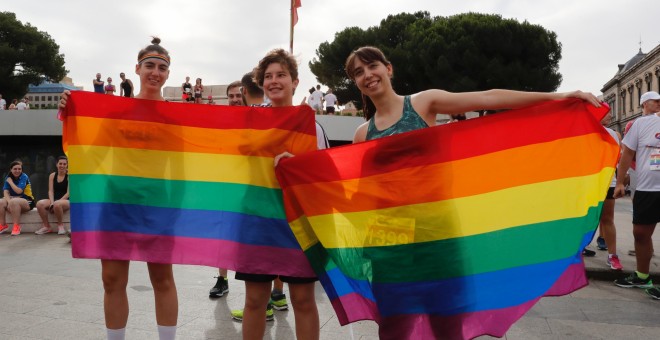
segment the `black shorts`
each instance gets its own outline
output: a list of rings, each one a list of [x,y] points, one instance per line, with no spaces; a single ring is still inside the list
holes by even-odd
[[[655,192],[641,191],[637,190],[633,198],[633,224],[650,224],[654,225],[660,222],[660,192]]]
[[[295,277],[278,275],[260,274],[253,274],[238,272],[236,272],[235,277],[236,281],[237,280],[252,282],[270,282],[279,277],[281,281],[291,284],[299,284],[312,283],[318,281],[318,277],[309,277],[305,278],[301,277]]]
[[[329,107],[326,107],[326,110],[327,114],[334,114],[335,112],[335,107],[333,106]]]
[[[615,199],[614,194],[614,189],[615,189],[614,187],[610,187],[607,192],[606,199]]]

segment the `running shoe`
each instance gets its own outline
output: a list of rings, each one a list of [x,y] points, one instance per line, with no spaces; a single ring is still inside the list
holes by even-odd
[[[597,249],[600,250],[606,250],[608,249],[605,241],[603,237],[598,237],[597,240]]]
[[[228,285],[228,279],[221,276],[217,276],[217,281],[215,285],[209,292],[209,297],[214,298],[218,298],[224,296],[224,294],[228,293],[229,290]]]
[[[586,257],[591,257],[595,256],[596,252],[592,250],[584,248],[582,252],[582,255]]]
[[[616,255],[608,256],[607,263],[613,271],[614,270],[621,271],[623,268],[621,264],[620,263],[618,255],[614,254]]]
[[[244,314],[244,309],[239,309],[241,310],[232,310],[231,313],[232,319],[236,320],[237,321],[242,322]],[[267,306],[266,315],[266,321],[273,321],[274,319],[274,312],[272,307],[270,304]]]
[[[633,272],[630,276],[623,278],[618,279],[614,282],[617,286],[627,288],[634,288],[632,287],[641,288],[653,288],[653,284],[650,276],[646,279],[642,279],[637,276],[636,272]]]
[[[58,235],[65,235],[67,233],[64,226],[62,225],[58,225]]]
[[[18,224],[14,224],[13,227],[11,235],[14,236],[20,235],[21,233],[21,226]]]
[[[7,224],[3,224],[5,225],[0,225],[0,234],[1,234],[9,230],[9,228]]]
[[[654,287],[650,288],[645,290],[645,291],[648,295],[657,300],[660,300],[660,289],[657,287]]]
[[[285,294],[271,294],[271,298],[270,303],[273,307],[275,309],[279,311],[287,310],[288,309],[288,305]]]
[[[36,231],[35,230],[35,234],[40,235],[41,235],[53,232],[50,227],[43,227]]]

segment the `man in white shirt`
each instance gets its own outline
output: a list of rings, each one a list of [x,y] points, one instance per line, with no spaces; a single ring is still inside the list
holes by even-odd
[[[649,275],[651,258],[653,253],[652,236],[656,226],[660,219],[660,95],[656,92],[648,92],[641,95],[640,102],[644,109],[654,113],[637,119],[625,136],[622,143],[623,153],[617,171],[617,184],[613,197],[621,197],[625,194],[624,179],[634,157],[636,158],[636,170],[638,177],[638,183],[636,192],[633,198],[633,230],[637,270],[627,277],[621,278],[615,281],[616,286],[630,288],[628,287],[646,288],[646,292],[653,298],[660,300],[660,289],[654,287]]]
[[[320,85],[316,85],[316,90],[312,93],[311,93],[309,101],[310,106],[315,110],[317,114],[321,111],[322,111],[322,106],[323,94],[320,90]]]
[[[326,105],[326,110],[327,114],[332,115],[336,114],[335,113],[335,106],[337,103],[337,97],[332,93],[332,89],[330,88],[329,88],[327,93],[324,98]]]
[[[0,110],[6,110],[6,100],[2,98],[2,96],[0,93]]]
[[[25,99],[21,99],[21,102],[17,104],[17,110],[27,110],[28,108],[27,104]]]

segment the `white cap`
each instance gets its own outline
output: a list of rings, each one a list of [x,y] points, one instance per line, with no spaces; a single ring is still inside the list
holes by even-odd
[[[641,95],[640,100],[640,105],[643,105],[646,101],[651,100],[660,100],[660,94],[654,91],[649,91],[651,92],[647,92]]]

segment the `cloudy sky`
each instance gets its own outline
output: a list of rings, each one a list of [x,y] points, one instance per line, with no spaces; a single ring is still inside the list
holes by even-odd
[[[0,0],[0,11],[12,11],[24,23],[28,22],[51,35],[65,55],[66,67],[75,84],[90,91],[92,78],[98,72],[117,81],[122,71],[138,85],[133,71],[138,51],[149,43],[151,34],[162,38],[161,45],[169,50],[172,58],[171,73],[166,86],[180,86],[186,76],[202,78],[205,84],[227,84],[253,68],[268,50],[279,47],[288,49],[290,0],[204,0],[186,1],[162,0],[108,1],[86,0],[30,1]],[[580,89],[599,94],[603,84],[616,73],[617,64],[624,63],[639,51],[640,46],[645,53],[660,43],[660,7],[657,0],[551,0],[462,0],[302,0],[302,6],[298,11],[300,19],[296,26],[294,52],[300,64],[300,87],[304,90],[318,83],[307,66],[320,43],[333,40],[335,33],[351,26],[365,28],[376,25],[389,14],[427,10],[434,16],[447,16],[467,12],[492,13],[540,25],[556,33],[564,48],[560,68],[564,80],[558,91]],[[296,101],[302,100],[303,91],[298,91]]]

